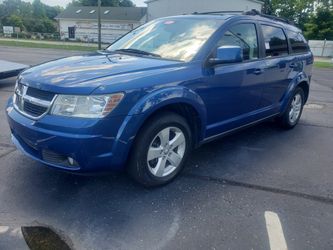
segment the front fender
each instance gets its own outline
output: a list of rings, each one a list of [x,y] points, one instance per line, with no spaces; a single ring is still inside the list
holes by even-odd
[[[127,159],[129,151],[137,133],[147,119],[158,110],[168,105],[175,104],[182,104],[180,103],[191,105],[198,113],[201,123],[201,129],[199,137],[204,138],[206,124],[207,114],[206,108],[203,101],[200,96],[193,91],[187,88],[180,86],[175,87],[171,87],[157,90],[141,98],[130,111],[121,126],[118,132],[114,145],[113,152],[118,155],[122,155],[117,159]]]
[[[133,107],[129,113],[129,115],[135,115],[143,113],[148,113],[146,114],[152,113],[158,109],[162,107],[170,104],[181,103],[185,103],[190,105],[194,107],[199,114],[200,118],[205,119],[206,117],[206,109],[203,101],[200,96],[193,91],[185,87],[178,86],[180,87],[174,87],[166,88],[155,91],[144,97]]]

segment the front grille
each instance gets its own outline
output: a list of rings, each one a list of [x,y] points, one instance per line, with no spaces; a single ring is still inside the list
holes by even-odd
[[[50,101],[52,101],[55,95],[56,94],[46,91],[45,91],[38,89],[30,87],[27,90],[27,95],[43,100]]]
[[[54,93],[30,87],[24,85],[19,83],[15,89],[14,100],[14,105],[16,109],[25,115],[31,118],[36,119],[40,118],[42,116],[47,113],[52,104],[52,100],[54,99],[55,95]]]
[[[47,108],[36,105],[32,103],[26,102],[24,102],[23,107],[23,111],[28,114],[34,117],[38,117],[44,114],[47,110]]]

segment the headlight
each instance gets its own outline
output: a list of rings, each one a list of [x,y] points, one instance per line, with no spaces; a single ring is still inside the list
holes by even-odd
[[[103,95],[77,96],[75,95],[58,95],[53,105],[51,110],[51,114],[55,115],[76,117],[87,118],[100,118],[104,117],[115,109],[118,104],[120,103],[124,96],[124,93],[115,93],[117,94]]]

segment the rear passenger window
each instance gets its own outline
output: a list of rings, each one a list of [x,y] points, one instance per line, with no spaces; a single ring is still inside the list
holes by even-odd
[[[289,41],[291,45],[292,53],[305,53],[309,51],[309,48],[307,43],[304,37],[299,33],[291,31],[287,31],[287,35],[289,39]]]
[[[266,55],[266,57],[274,57],[286,55],[288,54],[288,46],[287,39],[282,29],[280,28],[275,27],[267,25],[262,25],[262,29],[265,43]]]
[[[219,42],[218,47],[231,45],[235,46],[240,46],[243,50],[243,58],[244,60],[248,60],[257,59],[258,57],[258,42],[256,28],[254,24],[239,24],[232,27],[227,31],[225,33],[222,38]]]

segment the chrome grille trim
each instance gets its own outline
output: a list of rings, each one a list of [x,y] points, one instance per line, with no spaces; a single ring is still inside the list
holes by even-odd
[[[46,101],[39,99],[37,99],[37,98],[26,95],[21,97],[23,98],[24,102],[25,101],[36,105],[39,106],[46,108],[47,108],[51,105],[51,101],[49,102],[50,101]]]
[[[30,87],[27,86],[20,83],[18,83],[15,89],[13,100],[13,105],[16,110],[23,115],[31,119],[36,120],[40,119],[44,116],[50,111],[51,107],[57,96],[55,93],[51,101],[44,100],[28,95],[27,93]],[[25,104],[27,103],[32,104],[41,108],[41,109],[45,109],[45,112],[44,112],[39,115],[35,116],[26,112],[25,109]]]

